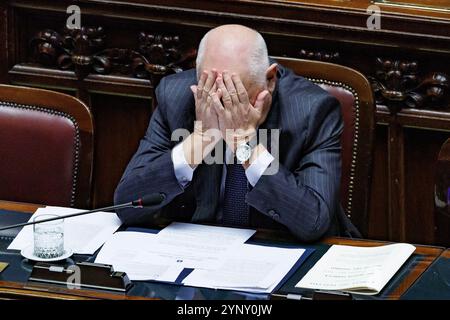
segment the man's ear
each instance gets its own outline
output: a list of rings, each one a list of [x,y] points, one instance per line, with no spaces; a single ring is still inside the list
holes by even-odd
[[[277,79],[276,74],[277,76],[277,72],[278,66],[276,63],[272,63],[274,64],[270,65],[266,72],[267,86],[267,88],[271,95],[274,92]]]

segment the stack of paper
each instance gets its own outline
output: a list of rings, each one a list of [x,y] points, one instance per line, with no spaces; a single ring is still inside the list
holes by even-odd
[[[415,247],[409,244],[400,243],[396,244],[374,247],[358,247],[338,245],[333,245],[326,253],[301,280],[295,287],[319,290],[335,290],[351,292],[360,294],[373,295],[379,293],[386,284],[415,250]]]
[[[248,240],[256,231],[256,230],[209,226],[194,224],[174,222],[159,232],[157,236],[158,241],[157,246],[151,249],[154,253],[159,253],[174,257],[174,260],[181,264],[186,268],[193,268],[210,269],[217,268],[222,262],[227,253],[231,252]]]
[[[239,290],[251,292],[271,292],[290,270],[298,260],[304,251],[303,249],[287,249],[244,244],[254,234],[255,230],[215,227],[182,223],[173,223],[156,234],[132,232],[118,232],[103,247],[94,262],[113,265],[115,270],[126,272],[131,280],[153,280],[174,282],[178,277],[184,268],[194,269],[182,282],[186,285],[200,287]]]
[[[133,232],[118,232],[105,244],[97,256],[95,262],[113,265],[115,270],[126,272],[131,280],[142,280],[175,281],[178,276],[184,268],[199,269],[213,269],[218,267],[222,264],[224,256],[236,246],[242,244],[254,234],[256,230],[215,227],[175,222],[156,234]]]
[[[64,219],[64,236],[65,248],[71,248],[75,254],[94,254],[113,234],[121,226],[121,221],[115,213],[107,212],[98,212],[96,213]],[[24,227],[9,246],[8,249],[13,250],[20,250],[33,245],[33,225]],[[29,222],[32,222],[35,217],[41,215],[50,214],[59,216],[63,216],[85,211],[77,209],[58,207],[50,207],[40,208],[31,216]]]
[[[240,290],[250,292],[263,292],[268,293],[272,292],[275,288],[295,264],[304,252],[304,249],[288,249],[244,244],[234,251],[227,254],[222,264],[217,269],[203,270],[195,269],[189,276],[184,279],[183,284],[197,287],[204,287],[220,289]]]
[[[156,234],[132,232],[119,232],[114,234],[112,238],[106,242],[97,256],[95,262],[105,264],[112,265],[115,271],[119,271],[126,272],[130,280],[156,280],[161,281],[174,282],[184,268],[181,264],[177,263],[167,255],[163,253],[157,255],[151,250],[157,246]]]

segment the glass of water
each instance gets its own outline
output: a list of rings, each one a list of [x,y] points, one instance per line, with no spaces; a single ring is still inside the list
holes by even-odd
[[[34,235],[34,255],[41,258],[48,259],[60,257],[64,254],[64,219],[63,219],[40,223],[33,225]],[[40,215],[34,218],[34,222],[58,217],[59,216],[55,215],[45,214],[47,215]]]

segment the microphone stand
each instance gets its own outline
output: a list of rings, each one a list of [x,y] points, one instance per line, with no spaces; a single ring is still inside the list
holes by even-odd
[[[63,219],[94,213],[102,211],[111,211],[119,209],[128,208],[142,208],[157,205],[163,202],[166,197],[162,194],[146,196],[140,199],[130,202],[113,206],[112,206],[85,211],[68,215],[55,217],[42,220],[16,224],[0,228],[0,231],[20,227],[53,221]]]

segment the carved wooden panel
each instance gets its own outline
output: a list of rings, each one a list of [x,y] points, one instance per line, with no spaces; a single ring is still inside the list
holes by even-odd
[[[180,51],[180,37],[176,35],[173,36],[142,31],[135,36],[138,40],[138,48],[107,48],[105,42],[107,36],[102,26],[97,26],[71,30],[66,28],[60,33],[50,29],[41,30],[30,40],[34,60],[44,66],[51,67],[56,67],[62,70],[73,70],[78,79],[82,80],[91,73],[104,74],[118,74],[131,77],[144,78],[161,77],[170,73],[179,72],[184,69],[193,67],[196,54],[196,50],[192,49],[186,52]]]
[[[303,59],[315,60],[327,62],[338,63],[339,61],[339,56],[340,58],[339,52],[333,52],[306,50],[308,49],[301,49],[299,52],[299,57]]]
[[[407,61],[377,58],[375,76],[370,78],[376,98],[378,104],[386,104],[394,113],[398,111],[403,107],[423,109],[448,109],[450,106],[450,82],[447,74],[438,72],[433,72],[421,77],[419,71],[419,67],[417,61]]]

